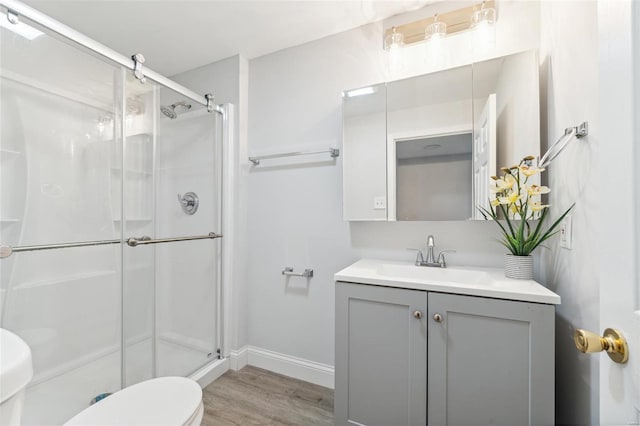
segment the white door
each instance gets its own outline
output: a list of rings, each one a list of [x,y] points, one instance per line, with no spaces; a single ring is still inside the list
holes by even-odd
[[[489,177],[496,174],[496,94],[490,94],[487,100],[474,130],[473,155],[473,195],[474,199],[472,215],[474,219],[483,219],[484,217],[476,207],[483,207],[489,210]]]
[[[599,258],[595,260],[600,266],[600,332],[607,328],[619,329],[628,340],[629,358],[626,364],[615,364],[606,354],[600,354],[599,394],[600,398],[600,425],[619,425],[640,424],[638,413],[640,406],[640,314],[638,277],[640,270],[640,207],[640,179],[637,172],[637,166],[640,153],[637,149],[640,136],[640,125],[636,119],[640,102],[640,77],[633,67],[640,64],[639,46],[640,36],[640,4],[636,2],[618,2],[598,1],[599,65],[598,82],[599,88],[599,134],[607,141],[599,152],[600,160],[601,192],[605,197],[624,198],[613,210],[604,205],[600,206],[601,222],[599,233],[602,239]],[[620,180],[630,182],[635,188],[622,188],[609,190],[611,183]],[[611,173],[611,166],[621,172]]]

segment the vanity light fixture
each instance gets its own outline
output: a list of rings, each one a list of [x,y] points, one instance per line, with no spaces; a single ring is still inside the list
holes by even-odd
[[[7,29],[27,39],[28,40],[32,40],[44,34],[43,32],[36,29],[20,21],[19,17],[20,16],[11,11],[7,11],[6,19],[0,18],[0,27]]]
[[[392,73],[396,73],[402,70],[403,66],[403,60],[401,54],[402,47],[404,47],[404,35],[396,30],[394,26],[391,31],[385,39],[385,50],[387,50],[389,54],[389,68]]]
[[[386,30],[384,34],[384,46],[385,50],[389,50],[393,40],[397,40],[401,35],[402,47],[416,43],[425,42],[425,40],[435,40],[436,37],[440,38],[479,27],[492,27],[494,31],[497,18],[496,0],[486,0],[481,3],[479,2],[473,5],[442,13],[423,19],[392,27]],[[495,32],[492,37],[495,41]]]
[[[425,41],[436,41],[441,39],[445,37],[447,33],[447,24],[444,22],[438,20],[438,15],[436,12],[433,22],[428,25],[425,30]]]
[[[386,36],[385,40],[385,44],[384,48],[390,52],[396,49],[402,48],[404,45],[404,35],[396,30],[396,27],[392,27],[391,33]]]
[[[492,47],[496,45],[496,10],[492,7],[487,7],[486,1],[483,1],[479,10],[475,11],[472,16],[471,27],[474,31],[474,37],[477,41],[479,46]]]
[[[425,62],[433,64],[441,64],[447,62],[447,52],[443,45],[443,40],[447,34],[447,25],[445,22],[438,20],[438,14],[436,13],[431,23],[426,26],[424,40],[425,38]]]

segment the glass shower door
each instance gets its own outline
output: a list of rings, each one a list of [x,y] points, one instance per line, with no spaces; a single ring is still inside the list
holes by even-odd
[[[0,245],[13,247],[14,252],[0,261],[0,325],[22,337],[31,348],[35,374],[27,389],[22,424],[60,424],[88,406],[93,398],[100,394],[119,390],[121,385],[121,234],[115,226],[115,207],[121,196],[121,177],[112,175],[112,169],[120,168],[120,157],[116,156],[121,144],[118,130],[121,100],[122,70],[50,35],[23,19],[20,24],[32,29],[30,38],[2,27],[0,35]],[[68,248],[55,246],[92,241],[106,244]],[[41,250],[32,250],[28,246],[47,246]]]
[[[134,237],[141,242],[135,246],[125,244],[123,260],[123,293],[125,349],[124,361],[125,383],[129,385],[151,377],[174,375],[187,376],[217,357],[218,340],[219,262],[219,240],[207,238],[179,241],[154,241],[188,237],[201,237],[220,232],[219,154],[222,126],[220,114],[207,112],[206,108],[171,90],[148,82],[143,85],[129,77],[126,88],[127,103],[140,106],[125,108],[138,113],[125,119],[123,190],[123,226],[125,238]]]

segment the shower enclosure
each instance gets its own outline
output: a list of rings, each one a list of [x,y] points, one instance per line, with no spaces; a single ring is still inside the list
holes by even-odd
[[[0,37],[0,326],[19,334],[32,348],[35,375],[27,391],[24,424],[60,424],[88,406],[94,397],[157,376],[174,375],[187,376],[218,359],[220,347],[220,307],[221,152],[225,109],[147,69],[139,63],[90,41],[20,3],[2,0]]]

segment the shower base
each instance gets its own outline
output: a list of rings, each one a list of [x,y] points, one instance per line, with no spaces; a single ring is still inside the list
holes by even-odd
[[[106,392],[114,392],[120,389],[121,371],[121,351],[114,351],[82,366],[42,381],[27,388],[22,425],[60,425],[87,407],[94,396]],[[179,376],[189,376],[194,370],[184,366],[200,366],[211,360],[207,352],[160,338],[158,345],[158,376],[174,375]],[[127,381],[129,385],[152,378],[152,370],[150,365],[151,339],[145,339],[129,347],[126,353]]]

